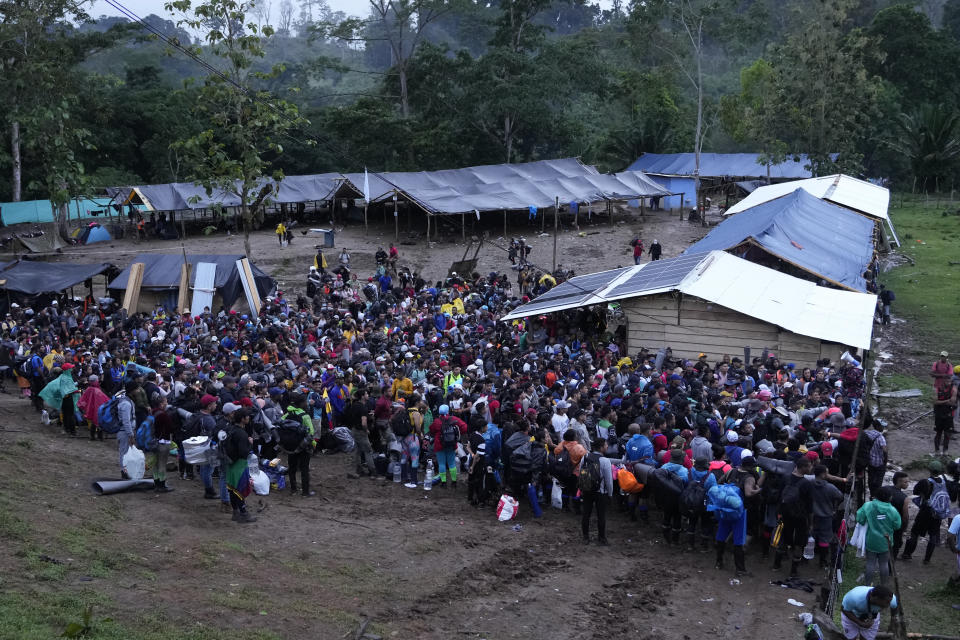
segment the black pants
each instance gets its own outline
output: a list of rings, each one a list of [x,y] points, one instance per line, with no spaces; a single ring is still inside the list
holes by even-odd
[[[606,541],[606,514],[608,497],[605,493],[597,492],[586,492],[581,495],[582,509],[581,527],[584,539],[589,539],[590,519],[594,506],[596,506],[597,518],[598,539],[602,541]]]
[[[882,485],[884,475],[886,470],[885,466],[873,467],[875,466],[867,466],[867,481],[871,497],[874,497],[877,491]]]
[[[664,518],[662,526],[663,535],[668,543],[678,543],[682,528],[682,518],[676,498],[664,500],[662,503]]]
[[[778,552],[784,553],[789,547],[792,551],[792,560],[798,560],[801,558],[809,537],[809,526],[807,518],[803,517],[799,518],[786,516],[782,516],[783,526]]]
[[[301,483],[301,491],[305,495],[309,494],[310,489],[309,478],[309,470],[311,455],[310,451],[303,451],[296,453],[292,453],[288,455],[288,464],[289,488],[292,493],[296,493],[298,489],[297,480],[297,473],[299,472]]]
[[[43,400],[39,395],[45,386],[45,382],[42,376],[31,376],[30,380],[31,384],[31,401],[34,407],[35,411],[39,413],[43,410]]]
[[[245,513],[246,511],[245,499],[239,496],[236,492],[232,490],[228,490],[231,505],[233,510]]]

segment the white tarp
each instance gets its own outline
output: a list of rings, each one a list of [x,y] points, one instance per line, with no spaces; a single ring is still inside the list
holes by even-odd
[[[212,312],[213,297],[216,290],[215,284],[217,272],[217,265],[213,263],[202,262],[197,264],[193,296],[190,309],[194,315],[198,315],[202,314],[205,308],[210,308]]]
[[[778,183],[759,187],[742,200],[725,211],[723,215],[732,215],[758,205],[791,193],[800,188],[817,197],[854,210],[874,218],[889,220],[888,212],[890,196],[889,189],[842,174],[828,176]]]
[[[591,287],[576,282],[571,296],[557,295],[554,304],[535,299],[504,317],[504,321],[641,296],[653,295],[669,291],[679,291],[778,326],[797,334],[865,349],[870,349],[876,300],[876,295],[827,288],[756,264],[721,251],[713,251],[699,256],[685,256],[643,264],[602,273],[607,275]],[[651,266],[659,271],[660,275],[645,280],[640,276]],[[631,288],[630,282],[646,283],[646,288]],[[549,295],[569,283],[564,283],[544,294]],[[671,278],[671,267],[675,264],[677,268]],[[601,275],[591,274],[582,278]]]

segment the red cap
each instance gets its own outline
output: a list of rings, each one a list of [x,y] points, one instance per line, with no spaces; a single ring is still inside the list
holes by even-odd
[[[205,394],[200,398],[200,403],[202,407],[206,407],[209,405],[217,402],[217,398],[209,394]]]
[[[61,369],[65,371],[73,369],[76,365],[69,363],[64,363],[61,367]]]

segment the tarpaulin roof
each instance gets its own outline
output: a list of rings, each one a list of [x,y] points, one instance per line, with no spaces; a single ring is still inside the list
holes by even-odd
[[[617,174],[602,174],[594,167],[582,164],[576,157],[517,164],[486,165],[459,169],[424,172],[385,172],[377,175],[369,174],[371,201],[388,199],[395,190],[430,213],[443,214],[526,209],[531,206],[540,208],[554,206],[557,197],[562,204],[594,202],[604,200],[625,200],[648,196],[668,196],[670,192],[641,172],[628,171]],[[364,173],[345,176],[362,192]]]
[[[53,222],[53,209],[50,200],[34,200],[26,201],[0,203],[0,219],[5,226],[24,223],[48,223]],[[84,199],[70,201],[67,205],[69,218],[73,220],[84,218],[106,217],[108,208],[113,204],[107,199],[98,200]],[[109,215],[117,215],[117,210],[110,210]]]
[[[64,262],[52,263],[22,260],[17,262],[9,263],[0,272],[0,280],[6,279],[5,289],[30,295],[61,292],[107,270],[111,266],[107,263],[89,264],[77,264]]]
[[[243,293],[243,288],[235,262],[245,256],[238,255],[189,254],[185,257],[191,266],[190,273],[190,285],[193,286],[196,278],[198,263],[213,263],[217,265],[215,284],[217,292],[221,295],[225,307],[229,309]],[[179,289],[181,269],[183,262],[183,254],[139,254],[131,263],[144,263],[144,271],[141,287],[145,289]],[[274,280],[251,262],[251,268],[260,296],[264,297],[272,291],[275,285]],[[130,273],[129,265],[107,287],[111,289],[126,289]]]
[[[208,195],[205,188],[189,182],[119,187],[111,187],[106,190],[111,197],[119,196],[118,202],[125,202],[130,198],[131,192],[135,192],[147,207],[155,211],[171,211],[205,209],[216,206],[229,207],[240,206],[240,198],[233,193],[217,189]],[[267,203],[295,203],[328,200],[336,190],[342,175],[335,173],[295,176],[285,176],[267,199]],[[274,185],[273,179],[266,179],[261,184],[269,183]],[[252,190],[255,195],[259,190],[259,186]]]
[[[779,258],[831,283],[851,289],[862,291],[867,290],[863,275],[873,258],[873,222],[858,214],[815,197],[801,188],[788,195],[751,208],[734,217],[726,219],[702,239],[688,248],[684,254],[697,254],[713,250],[729,250],[748,242]]]
[[[41,233],[31,237],[27,237],[22,234],[8,238],[2,250],[3,254],[46,253],[51,253],[68,245],[61,238],[58,232],[51,226]]]
[[[699,176],[704,177],[742,177],[761,178],[768,176],[768,166],[757,161],[760,154],[750,153],[701,153]],[[646,153],[629,166],[629,170],[640,171],[656,175],[683,176],[694,176],[696,169],[696,158],[694,153],[659,154]],[[807,167],[809,161],[805,155],[789,156],[785,162],[769,165],[769,176],[774,179],[793,178],[808,178],[813,175]]]
[[[876,302],[875,295],[829,288],[764,267],[721,251],[687,255],[579,277],[558,286],[500,319],[505,321],[630,298],[674,291],[679,291],[778,326],[797,334],[864,349],[870,348]],[[542,297],[555,295],[553,304],[543,305]]]

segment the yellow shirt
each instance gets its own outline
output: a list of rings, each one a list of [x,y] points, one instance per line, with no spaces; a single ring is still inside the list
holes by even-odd
[[[42,360],[45,367],[49,372],[53,367],[53,362],[55,357],[63,354],[52,349]]]

